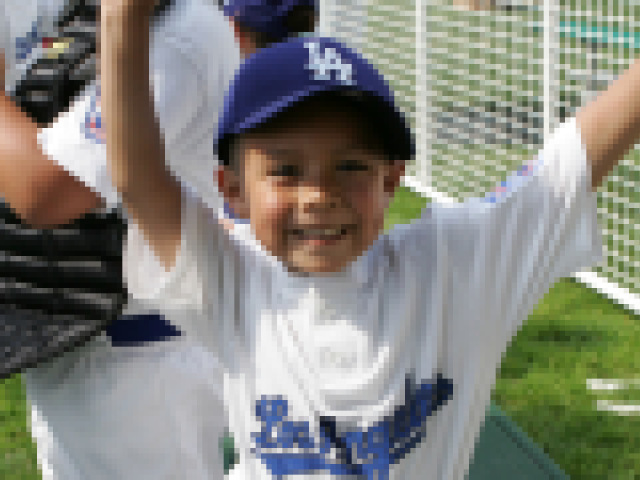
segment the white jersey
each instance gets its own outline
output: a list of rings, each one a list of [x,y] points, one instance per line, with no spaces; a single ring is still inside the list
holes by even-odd
[[[167,164],[185,187],[192,189],[211,206],[218,205],[217,199],[210,196],[215,190],[213,183],[218,161],[213,152],[213,143],[226,90],[239,63],[239,51],[232,33],[221,12],[209,0],[176,0],[172,13],[159,21],[153,31],[150,56],[150,75],[155,101],[155,109],[164,140]],[[99,88],[93,84],[84,98],[68,114],[61,116],[54,126],[43,131],[40,137],[44,150],[55,160],[94,188],[112,202],[117,196],[109,180],[101,123]]]
[[[117,336],[103,334],[82,347],[26,372],[23,377],[32,411],[31,425],[44,480],[171,480],[176,479],[209,480],[223,477],[223,463],[219,442],[225,429],[221,391],[223,377],[217,360],[183,332],[153,315],[146,317],[128,317],[118,320]],[[213,140],[226,89],[239,62],[239,54],[232,31],[216,5],[208,0],[176,0],[175,11],[161,21],[153,34],[150,75],[153,81],[156,112],[165,142],[168,163],[185,185],[202,198],[211,191],[217,160],[213,154]],[[97,191],[110,203],[118,201],[108,176],[97,85],[91,85],[69,110],[40,134],[41,147],[50,157]],[[47,31],[65,0],[6,0],[0,3],[0,47],[4,50],[9,70],[5,89],[9,90],[17,79],[20,61]],[[131,302],[127,313],[148,313]],[[216,203],[216,198],[206,197],[205,202]],[[156,319],[147,323],[138,321],[145,318]]]
[[[225,374],[225,408],[239,453],[239,463],[229,474],[235,480],[354,478],[409,480],[464,480],[503,354],[520,326],[555,281],[601,259],[602,249],[596,214],[596,195],[590,190],[590,171],[575,119],[561,126],[533,164],[526,165],[488,197],[451,206],[429,204],[420,219],[381,236],[367,252],[340,273],[327,277],[293,275],[263,249],[229,237],[194,198],[185,198],[181,249],[171,272],[155,277],[137,259],[149,248],[134,224],[130,224],[125,265],[131,295],[160,309],[176,326],[197,336],[221,361]]]

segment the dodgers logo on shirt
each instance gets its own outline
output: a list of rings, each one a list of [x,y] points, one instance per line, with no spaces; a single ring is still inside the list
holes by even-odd
[[[523,184],[526,178],[532,175],[535,170],[539,167],[542,162],[542,157],[540,156],[539,158],[523,165],[513,174],[506,180],[502,182],[497,186],[488,194],[482,200],[487,203],[495,203],[500,201]]]
[[[448,402],[453,393],[453,382],[438,375],[435,381],[418,384],[408,376],[405,382],[405,402],[397,408],[393,415],[361,431],[350,431],[341,436],[337,434],[336,419],[329,417],[320,417],[320,438],[313,438],[308,422],[289,420],[289,404],[284,398],[262,399],[256,403],[256,414],[263,426],[262,431],[251,435],[256,446],[252,449],[276,479],[288,475],[304,475],[327,470],[331,475],[349,475],[368,480],[388,480],[391,466],[406,457],[423,439],[426,433],[426,421]]]
[[[100,144],[104,144],[106,139],[105,136],[101,121],[101,100],[100,89],[98,88],[95,95],[93,95],[89,103],[89,107],[85,115],[85,119],[82,128],[86,138]]]
[[[309,52],[309,64],[305,66],[314,72],[314,80],[319,81],[330,81],[333,73],[338,81],[347,85],[352,86],[354,83],[352,76],[353,67],[339,55],[335,48],[329,47],[322,49],[319,42],[306,42],[305,46]]]
[[[41,35],[39,29],[40,22],[37,20],[33,22],[31,30],[23,37],[17,37],[15,40],[15,47],[16,59],[18,63],[27,59],[33,50],[40,42]]]

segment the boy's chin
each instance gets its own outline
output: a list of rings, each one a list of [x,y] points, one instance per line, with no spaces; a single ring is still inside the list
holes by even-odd
[[[292,258],[289,261],[285,262],[287,268],[290,272],[298,274],[317,275],[330,275],[340,273],[353,261],[358,257],[354,255],[353,256],[337,258],[333,257],[325,258],[322,257]]]

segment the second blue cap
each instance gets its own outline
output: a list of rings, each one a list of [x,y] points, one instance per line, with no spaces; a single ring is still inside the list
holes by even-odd
[[[286,24],[286,20],[289,13],[294,7],[300,5],[313,7],[317,9],[317,5],[315,0],[226,0],[223,8],[225,15],[233,18],[243,25],[262,33],[267,34],[277,39],[283,39],[289,36]]]

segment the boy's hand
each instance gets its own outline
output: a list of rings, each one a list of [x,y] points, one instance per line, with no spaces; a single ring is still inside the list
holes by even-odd
[[[219,222],[223,228],[224,228],[229,232],[231,233],[234,229],[235,223],[232,221],[228,219],[224,218],[219,218]]]

